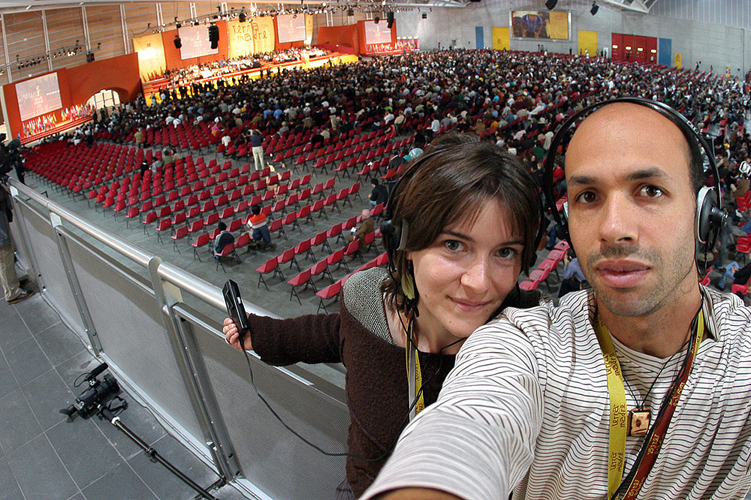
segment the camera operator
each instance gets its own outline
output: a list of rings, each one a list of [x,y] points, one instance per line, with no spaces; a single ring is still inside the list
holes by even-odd
[[[7,145],[4,142],[6,137],[5,134],[0,134],[0,178],[6,176],[11,169],[15,169],[18,180],[25,185],[25,168],[23,164],[24,160],[23,156],[20,151],[21,145],[18,139],[11,140]]]
[[[12,220],[12,203],[10,199],[10,195],[7,189],[7,173],[10,168],[3,164],[0,171],[0,177],[4,181],[0,185],[0,278],[4,291],[4,297],[8,304],[14,304],[22,301],[32,296],[35,292],[25,290],[21,288],[15,271],[14,252],[10,234],[10,226],[9,224]]]

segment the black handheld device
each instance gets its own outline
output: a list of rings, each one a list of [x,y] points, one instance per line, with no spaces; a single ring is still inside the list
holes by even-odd
[[[223,288],[223,294],[228,314],[233,320],[237,326],[240,333],[241,344],[245,334],[249,331],[250,327],[237,283],[230,279],[225,284]]]

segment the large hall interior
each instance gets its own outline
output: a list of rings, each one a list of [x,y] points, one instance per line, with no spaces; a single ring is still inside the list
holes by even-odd
[[[353,274],[389,265],[381,228],[388,215],[388,191],[434,139],[454,134],[493,144],[515,157],[544,191],[544,167],[554,135],[563,121],[595,102],[629,96],[658,100],[680,112],[707,139],[718,166],[720,187],[730,220],[711,252],[702,255],[702,285],[747,299],[751,244],[751,124],[751,0],[453,0],[173,2],[35,0],[0,2],[0,99],[5,135],[0,168],[14,207],[10,228],[16,273],[29,299],[0,305],[0,499],[79,500],[108,499],[331,499],[344,478],[349,425],[347,369],[340,361],[268,366],[252,351],[247,358],[226,343],[221,323],[228,315],[222,290],[228,279],[237,283],[248,312],[280,319],[341,312],[340,291]],[[542,235],[533,264],[518,277],[519,288],[558,300],[562,292],[589,287],[565,272],[573,256],[568,242],[559,236],[546,199]],[[272,244],[256,237],[255,206],[265,218]],[[557,185],[553,205],[566,204],[565,186]],[[215,246],[224,232],[233,237],[217,256]]]

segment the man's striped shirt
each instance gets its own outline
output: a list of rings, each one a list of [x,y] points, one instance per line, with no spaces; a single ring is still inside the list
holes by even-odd
[[[514,490],[514,499],[603,499],[607,497],[610,404],[604,360],[589,318],[595,302],[590,290],[566,295],[559,306],[548,305],[526,310],[508,309],[501,318],[477,330],[465,343],[436,403],[424,411],[405,430],[393,455],[363,499],[399,487],[432,487],[469,499],[503,500]],[[737,297],[707,290],[713,313],[709,315],[715,326],[703,341],[656,462],[639,495],[639,499],[742,499],[751,486],[749,455],[751,444],[751,309],[744,307]],[[684,358],[685,349],[668,359],[660,359],[631,350],[613,339],[627,384],[626,393],[629,410],[646,399],[654,418]],[[628,437],[624,475],[630,470],[645,437]]]

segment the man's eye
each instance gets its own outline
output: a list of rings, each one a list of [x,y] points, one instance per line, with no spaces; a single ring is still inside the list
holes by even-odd
[[[577,200],[584,203],[590,203],[595,202],[597,198],[594,192],[588,191],[586,191],[578,195]]]
[[[650,185],[642,187],[640,191],[641,195],[651,198],[655,198],[663,195],[663,190],[658,187]]]

